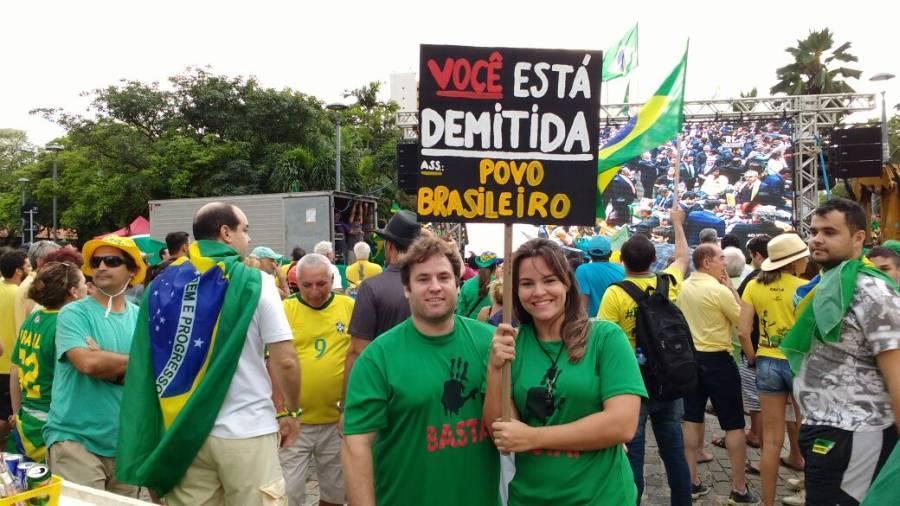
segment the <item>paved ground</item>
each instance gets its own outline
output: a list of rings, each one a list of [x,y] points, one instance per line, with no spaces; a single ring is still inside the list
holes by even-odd
[[[730,475],[731,466],[725,450],[707,443],[706,450],[714,456],[713,462],[698,465],[701,480],[713,489],[711,493],[693,503],[700,506],[717,506],[727,504],[731,488]],[[649,506],[669,506],[669,496],[664,467],[659,455],[649,422],[647,428],[647,445],[645,461],[645,490],[642,504]],[[793,494],[786,486],[786,478],[801,478],[802,474],[781,466],[779,484],[777,490],[777,498]],[[307,495],[306,506],[314,506],[318,504],[318,484],[315,476],[312,472],[307,484]],[[706,442],[709,443],[713,436],[722,434],[714,416],[706,415]],[[759,494],[761,490],[759,476],[748,474],[748,478],[755,493]],[[759,458],[759,450],[748,447],[748,457],[756,462]],[[782,454],[787,456],[787,447]]]

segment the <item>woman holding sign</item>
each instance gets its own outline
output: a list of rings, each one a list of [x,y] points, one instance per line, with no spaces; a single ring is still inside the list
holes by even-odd
[[[496,420],[490,428],[498,450],[516,453],[516,473],[509,487],[509,505],[558,504],[635,504],[636,488],[622,444],[633,437],[637,424],[641,398],[647,395],[634,354],[622,330],[613,323],[589,320],[562,250],[547,239],[534,239],[524,244],[517,250],[512,263],[513,292],[512,303],[521,323],[518,331],[507,325],[500,325],[494,335],[488,368],[484,420]],[[509,422],[498,421],[501,411],[501,370],[511,360],[513,415]]]

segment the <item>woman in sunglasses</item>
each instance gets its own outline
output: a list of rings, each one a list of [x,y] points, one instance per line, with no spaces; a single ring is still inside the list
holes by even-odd
[[[512,304],[521,323],[518,332],[508,325],[500,325],[494,335],[489,363],[484,420],[498,420],[501,408],[501,370],[506,361],[511,361],[513,414],[510,422],[495,421],[490,430],[500,452],[516,452],[516,473],[509,487],[509,505],[560,504],[635,504],[636,486],[622,445],[633,437],[637,426],[641,398],[647,395],[635,356],[622,330],[611,322],[589,320],[562,250],[547,239],[534,239],[522,245],[517,251],[512,262],[513,292]]]
[[[66,251],[72,257],[62,261],[48,261],[38,271],[28,293],[29,297],[43,307],[31,313],[21,327],[18,338],[12,351],[11,360],[14,365],[11,371],[10,388],[16,430],[12,434],[19,452],[24,454],[32,461],[44,461],[46,453],[42,432],[50,408],[52,384],[56,359],[55,355],[56,323],[60,308],[67,303],[83,298],[87,291],[84,276],[76,263],[81,264],[80,254]]]

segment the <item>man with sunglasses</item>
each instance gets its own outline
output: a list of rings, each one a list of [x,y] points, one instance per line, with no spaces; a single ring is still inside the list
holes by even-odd
[[[145,277],[146,266],[136,245],[130,238],[109,236],[88,241],[83,248],[83,273],[93,278],[95,291],[88,297],[64,306],[58,317],[56,343],[56,367],[52,394],[53,400],[43,434],[48,450],[48,462],[54,473],[72,482],[132,497],[137,497],[137,487],[118,482],[115,477],[115,456],[124,378],[139,308],[126,300],[125,292],[129,286],[141,283]]]

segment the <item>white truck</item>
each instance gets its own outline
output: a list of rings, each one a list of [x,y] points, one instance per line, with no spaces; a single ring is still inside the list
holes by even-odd
[[[361,237],[366,239],[377,226],[377,201],[371,197],[335,191],[314,191],[307,192],[156,200],[149,201],[150,234],[153,238],[162,241],[168,233],[178,231],[192,232],[193,217],[199,208],[209,202],[219,201],[233,204],[239,207],[247,216],[250,227],[251,246],[268,246],[282,255],[289,256],[293,248],[298,246],[310,253],[318,241],[329,240],[335,247],[336,263],[342,264],[351,259],[353,237],[360,227],[352,228],[353,211],[362,212]],[[353,231],[350,237],[346,236],[349,230]]]

